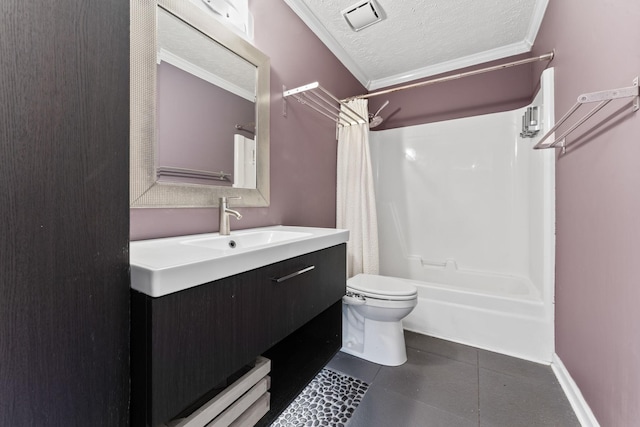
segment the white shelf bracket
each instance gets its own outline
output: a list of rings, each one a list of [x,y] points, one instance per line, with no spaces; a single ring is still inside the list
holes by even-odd
[[[566,151],[566,137],[575,130],[581,126],[613,100],[627,98],[632,98],[632,111],[635,112],[640,109],[640,94],[638,84],[638,78],[636,75],[632,86],[610,90],[581,94],[577,99],[577,101],[569,111],[534,145],[533,149],[543,149],[561,147],[563,155]],[[555,131],[584,104],[597,102],[598,103],[595,107],[566,130],[552,142],[545,142],[550,136],[555,134]]]

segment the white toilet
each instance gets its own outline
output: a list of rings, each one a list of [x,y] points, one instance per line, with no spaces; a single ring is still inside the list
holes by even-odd
[[[359,274],[347,280],[347,294],[343,299],[343,344],[341,351],[375,363],[390,366],[402,365],[407,359],[402,323],[402,319],[408,315],[417,304],[417,289],[415,285],[407,280],[392,277],[364,274]]]

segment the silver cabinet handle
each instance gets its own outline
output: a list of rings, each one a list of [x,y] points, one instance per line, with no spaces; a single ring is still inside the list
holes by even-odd
[[[295,272],[279,278],[272,278],[271,280],[277,283],[280,283],[287,280],[297,276],[315,269],[315,265],[310,265],[312,266],[307,267]]]

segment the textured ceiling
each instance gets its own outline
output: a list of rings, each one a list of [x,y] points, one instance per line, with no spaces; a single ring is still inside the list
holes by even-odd
[[[357,3],[357,0],[284,0],[289,5],[363,85],[371,90],[530,51],[549,0],[375,0],[385,17],[382,21],[356,32],[351,29],[341,14],[342,10]]]

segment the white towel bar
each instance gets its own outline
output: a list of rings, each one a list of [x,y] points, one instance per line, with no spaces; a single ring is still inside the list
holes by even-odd
[[[635,97],[632,106],[634,112],[640,110],[640,103],[638,83],[638,76],[633,81],[633,86],[583,94],[578,97],[577,101],[572,107],[536,144],[533,149],[561,148],[564,155],[566,148],[566,137],[583,124],[604,107],[613,100],[618,99]],[[594,108],[560,135],[551,142],[544,143],[561,126],[584,104],[599,102]]]
[[[349,126],[355,124],[363,124],[368,123],[368,121],[324,88],[317,82],[314,82],[294,89],[283,91],[284,98],[292,96],[301,103],[330,119],[340,126]]]

